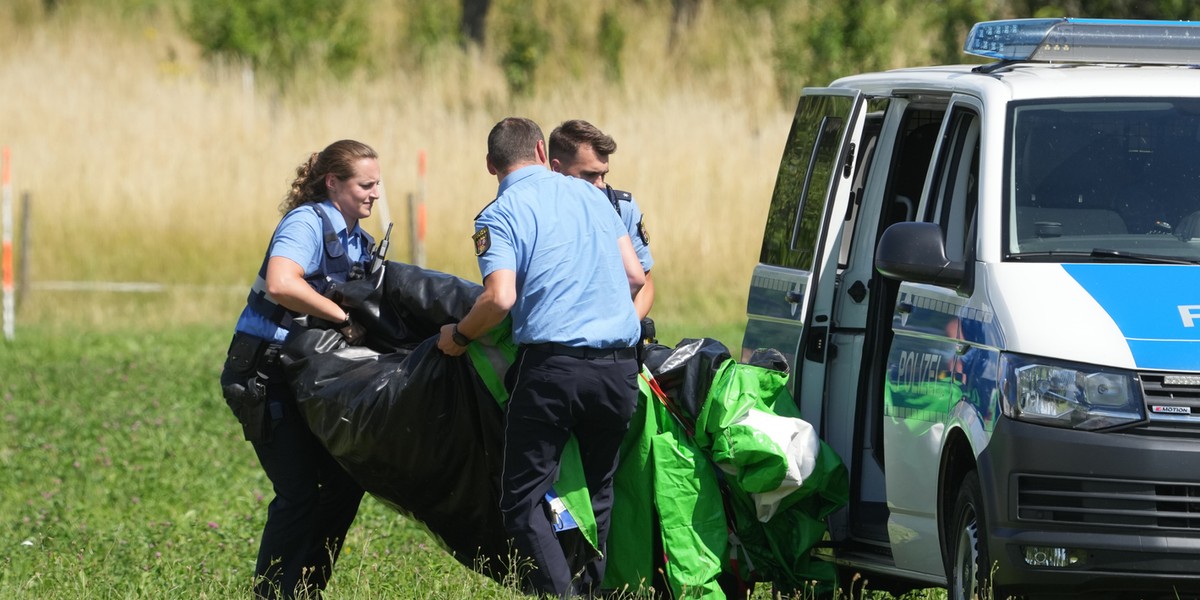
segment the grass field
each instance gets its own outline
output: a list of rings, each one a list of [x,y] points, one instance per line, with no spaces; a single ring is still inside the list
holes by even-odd
[[[271,487],[221,397],[216,383],[228,338],[226,327],[187,326],[154,332],[86,332],[73,335],[28,328],[17,342],[0,345],[0,472],[5,473],[0,502],[0,598],[52,599],[101,598],[228,598],[246,596]],[[520,598],[519,594],[461,566],[431,540],[420,527],[372,499],[366,499],[350,534],[327,597],[332,600],[367,598]],[[943,598],[940,591],[913,593],[910,598]],[[754,598],[769,598],[769,590],[759,586]]]
[[[0,346],[0,412],[5,422],[0,434],[0,467],[6,476],[0,498],[0,598],[229,598],[246,596],[270,488],[248,443],[244,442],[215,385],[228,335],[224,329],[187,327],[155,335],[83,334],[68,341],[31,330],[24,342]],[[363,504],[329,598],[509,598],[517,595],[459,566],[419,528],[370,499]]]
[[[748,280],[761,242],[761,226],[792,111],[772,93],[766,39],[749,30],[734,66],[684,80],[671,60],[642,60],[629,64],[621,93],[607,93],[602,80],[585,78],[529,98],[509,98],[497,68],[480,56],[441,57],[423,73],[395,69],[343,83],[319,82],[298,99],[279,97],[246,80],[240,68],[207,64],[170,23],[133,24],[84,16],[25,26],[0,22],[0,144],[11,149],[16,217],[31,224],[16,236],[23,279],[15,340],[0,345],[0,598],[226,598],[246,595],[270,487],[222,399],[216,383],[225,347],[297,163],[336,138],[360,138],[381,152],[389,214],[398,227],[391,258],[409,261],[406,197],[423,192],[427,210],[426,266],[477,280],[470,244],[471,218],[494,194],[496,183],[484,170],[484,139],[494,121],[511,114],[533,117],[548,130],[566,118],[588,118],[617,138],[610,182],[635,193],[644,211],[652,241],[658,297],[654,311],[662,343],[673,345],[683,338],[712,337],[735,349],[740,345]],[[516,598],[518,594],[460,567],[416,525],[368,499],[349,538],[328,598]],[[629,53],[658,57],[666,25],[648,18]],[[72,283],[147,282],[165,286],[150,292],[77,291]],[[386,218],[382,205],[366,226],[381,233]],[[428,172],[418,178],[420,155],[427,157]],[[721,36],[710,20],[695,26]]]

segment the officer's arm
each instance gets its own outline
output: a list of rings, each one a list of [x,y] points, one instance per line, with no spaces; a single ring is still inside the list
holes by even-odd
[[[267,293],[280,305],[292,311],[321,318],[334,323],[340,323],[348,317],[348,313],[334,302],[316,291],[304,278],[304,268],[294,260],[280,256],[272,256],[268,262],[265,280]]]
[[[645,284],[641,289],[634,297],[634,303],[639,319],[645,319],[647,316],[654,302],[654,285],[652,276],[650,272],[645,272]]]
[[[447,324],[441,328],[438,345],[441,350],[452,357],[464,353],[467,348],[454,340],[455,328],[459,335],[471,341],[486,333],[501,322],[508,314],[516,300],[516,272],[508,269],[499,269],[487,275],[484,279],[484,289],[466,316],[458,324]]]
[[[621,236],[618,241],[622,259],[629,283],[631,291],[631,297],[636,297],[646,282],[646,272],[643,271],[641,264],[633,247],[630,237],[626,234]]]

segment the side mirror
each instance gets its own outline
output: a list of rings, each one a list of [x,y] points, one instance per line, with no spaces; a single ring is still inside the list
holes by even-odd
[[[880,274],[892,279],[957,288],[964,283],[965,263],[947,260],[941,229],[935,223],[915,222],[899,222],[888,227],[880,238],[875,255],[875,268]]]

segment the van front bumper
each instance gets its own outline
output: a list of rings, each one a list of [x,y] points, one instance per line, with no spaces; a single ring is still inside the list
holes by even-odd
[[[987,519],[989,553],[996,565],[993,581],[1008,592],[1064,592],[1090,596],[1115,591],[1166,592],[1171,599],[1193,597],[1200,589],[1200,431],[1143,427],[1117,432],[1087,432],[1042,426],[1001,418],[979,462]],[[1066,550],[1061,553],[1075,558],[1074,564],[1058,567],[1033,564],[1025,558],[1029,548]]]

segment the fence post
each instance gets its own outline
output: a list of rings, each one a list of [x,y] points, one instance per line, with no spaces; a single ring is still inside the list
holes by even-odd
[[[29,249],[31,245],[31,206],[30,193],[26,191],[22,193],[21,216],[21,221],[18,233],[20,249],[17,253],[18,261],[16,288],[16,306],[18,310],[23,304],[24,297],[28,290],[29,262]]]
[[[425,199],[426,152],[420,149],[418,160],[418,189],[415,200],[412,193],[408,195],[410,226],[410,254],[413,264],[420,267],[424,267],[426,262],[425,249],[425,232],[426,226]]]
[[[2,285],[3,333],[6,340],[12,340],[14,336],[14,306],[12,241],[13,235],[13,219],[10,168],[11,158],[10,149],[6,145],[0,151],[0,185],[2,185],[2,197],[0,197],[0,220],[2,220],[2,239],[0,239],[0,278]]]
[[[381,235],[386,233],[388,225],[392,223],[389,204],[387,194],[386,187],[382,187],[380,197],[376,204],[379,214],[379,218],[375,221],[379,224]]]

